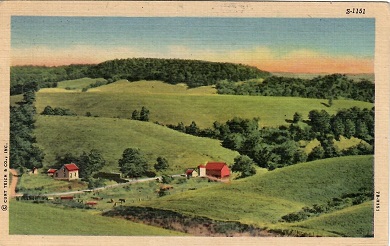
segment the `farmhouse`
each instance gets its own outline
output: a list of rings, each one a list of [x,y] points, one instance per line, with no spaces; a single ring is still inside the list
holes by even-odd
[[[192,169],[187,169],[186,172],[186,177],[188,178],[192,177],[196,177],[198,176],[198,172],[194,169],[190,168]]]
[[[66,164],[62,166],[59,170],[55,171],[54,176],[53,174],[54,179],[68,180],[72,180],[80,178],[79,177],[78,171],[79,169],[76,164],[72,163],[68,164]]]
[[[229,168],[226,163],[222,162],[208,162],[206,165],[206,175],[209,176],[219,178],[229,177],[230,176],[230,172]]]
[[[206,177],[206,166],[202,164],[198,166],[198,169],[199,177]]]

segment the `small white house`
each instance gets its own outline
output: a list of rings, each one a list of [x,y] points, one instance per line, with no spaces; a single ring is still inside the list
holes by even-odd
[[[206,166],[204,165],[199,165],[198,168],[199,177],[206,177]]]
[[[79,169],[76,164],[72,163],[68,164],[63,165],[60,169],[59,169],[54,172],[53,177],[54,179],[67,180],[74,180],[79,178],[78,169],[79,171]]]

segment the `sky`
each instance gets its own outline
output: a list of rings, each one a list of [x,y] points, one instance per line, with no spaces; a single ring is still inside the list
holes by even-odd
[[[216,18],[158,17],[63,17],[13,16],[11,20],[11,65],[40,65],[53,66],[73,64],[98,63],[106,60],[137,57],[193,59],[221,62],[230,62],[247,64],[271,72],[314,73],[374,73],[375,19],[367,18],[346,18],[330,19],[308,18]]]

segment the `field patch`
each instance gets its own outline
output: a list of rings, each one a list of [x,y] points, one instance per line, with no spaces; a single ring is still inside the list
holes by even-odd
[[[85,211],[74,209],[58,208],[43,204],[36,204],[24,202],[11,201],[10,207],[9,220],[9,226],[10,234],[17,235],[75,235],[128,236],[143,236],[147,235],[154,236],[158,235],[165,236],[182,236],[186,234],[160,228],[132,222],[121,219],[104,217],[98,213],[91,211]],[[61,225],[59,227],[59,221]]]
[[[97,82],[106,82],[106,80],[102,78],[93,79],[89,78],[80,78],[82,79],[68,80],[62,81],[57,83],[57,88],[61,88],[71,90],[80,90],[88,86]]]

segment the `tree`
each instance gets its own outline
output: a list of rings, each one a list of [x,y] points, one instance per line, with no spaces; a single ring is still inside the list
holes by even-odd
[[[54,115],[54,111],[52,107],[50,106],[46,106],[41,114],[44,115]]]
[[[142,121],[149,121],[149,110],[145,107],[143,106],[140,113],[140,118],[138,118]]]
[[[141,153],[139,149],[133,148],[128,148],[123,151],[122,157],[118,162],[120,169],[123,175],[128,176],[132,178],[139,177],[145,174],[148,170],[148,165],[146,160],[142,153]]]
[[[139,120],[140,119],[139,112],[138,110],[134,110],[132,113],[131,119],[134,120]]]
[[[311,126],[313,131],[318,133],[323,134],[329,133],[331,127],[330,124],[330,116],[327,111],[323,110],[319,111],[317,110],[313,110],[309,112],[310,126]]]
[[[195,121],[191,121],[193,122],[188,126],[185,127],[185,131],[187,134],[191,134],[192,135],[197,136],[199,132],[199,129],[196,124]]]
[[[239,155],[241,156],[237,156],[234,160],[234,163],[231,168],[232,171],[235,172],[239,172],[240,174],[239,178],[244,178],[256,174],[256,170],[254,167],[254,163],[252,159],[245,155]]]
[[[301,114],[297,112],[296,111],[293,117],[293,123],[297,123],[301,121],[302,121],[302,114]]]
[[[319,159],[323,159],[325,154],[324,148],[320,145],[315,147],[314,147],[310,154],[308,156],[308,160],[311,161]]]
[[[106,162],[101,154],[98,150],[94,149],[92,149],[89,153],[83,152],[78,159],[78,160],[77,164],[80,170],[79,169],[79,174],[81,178],[89,177],[95,172],[100,171],[104,166]]]
[[[157,159],[157,163],[154,166],[154,167],[156,171],[160,171],[168,169],[169,165],[168,160],[166,158],[162,157],[158,157]]]

